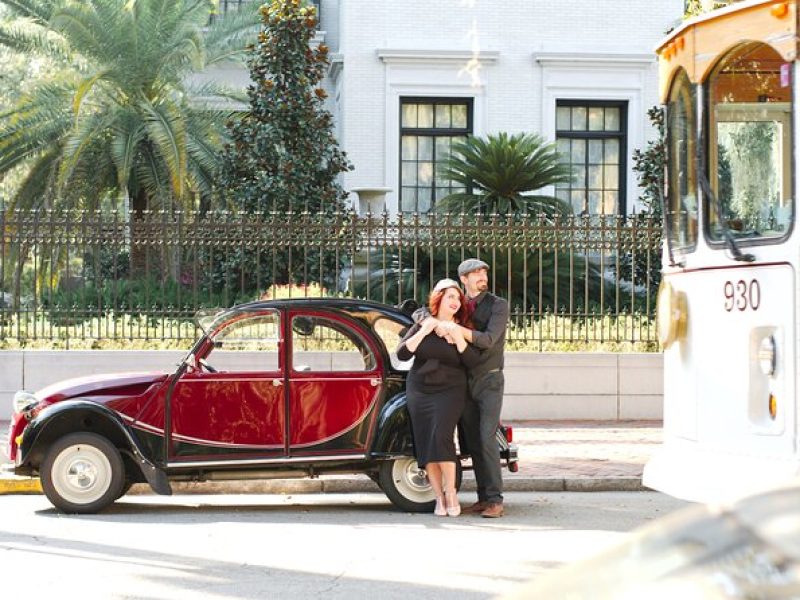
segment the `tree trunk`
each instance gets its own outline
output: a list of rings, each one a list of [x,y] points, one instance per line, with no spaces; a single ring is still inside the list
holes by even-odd
[[[143,189],[139,189],[135,195],[131,197],[131,209],[129,214],[130,236],[129,242],[130,246],[129,259],[130,257],[130,273],[131,279],[142,279],[149,275],[148,270],[148,249],[141,234],[142,229],[146,226],[144,211],[148,208],[148,198],[146,193]]]

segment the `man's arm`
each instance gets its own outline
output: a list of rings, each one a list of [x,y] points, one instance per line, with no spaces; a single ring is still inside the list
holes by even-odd
[[[479,349],[486,349],[492,347],[504,338],[509,317],[509,309],[508,304],[505,300],[497,299],[493,304],[491,314],[485,331],[472,330],[467,328],[462,327],[465,339]]]

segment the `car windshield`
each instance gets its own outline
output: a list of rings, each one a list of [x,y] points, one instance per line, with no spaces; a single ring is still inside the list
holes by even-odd
[[[200,328],[205,335],[209,335],[209,332],[213,330],[215,323],[218,319],[225,311],[225,309],[219,308],[206,308],[198,310],[195,314],[194,319],[195,324]]]

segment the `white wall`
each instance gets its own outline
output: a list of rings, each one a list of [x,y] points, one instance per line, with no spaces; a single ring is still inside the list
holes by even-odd
[[[629,354],[594,353],[540,353],[508,352],[506,356],[506,381],[503,418],[511,420],[542,419],[640,420],[661,419],[663,379],[662,355],[653,353]],[[13,394],[20,389],[35,391],[60,380],[93,374],[129,371],[173,371],[176,363],[185,355],[182,351],[51,351],[30,350],[26,351],[0,351],[0,420],[10,419]]]
[[[682,0],[521,0],[512,3],[493,0],[350,0],[337,2],[340,13],[335,40],[343,69],[337,74],[340,93],[340,141],[356,168],[344,176],[345,188],[389,188],[387,207],[396,209],[398,180],[398,97],[404,95],[471,97],[475,99],[474,133],[535,131],[554,139],[555,99],[564,98],[628,100],[628,207],[637,196],[635,178],[630,167],[632,150],[643,147],[652,134],[646,115],[647,108],[658,103],[654,46],[682,14]]]

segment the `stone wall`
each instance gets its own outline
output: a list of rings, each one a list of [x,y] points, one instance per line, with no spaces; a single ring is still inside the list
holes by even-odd
[[[506,392],[502,417],[509,420],[542,419],[546,420],[567,419],[619,420],[658,419],[662,417],[663,370],[661,354],[636,353],[622,354],[600,353],[519,353],[506,354]],[[34,391],[59,380],[95,374],[129,371],[172,371],[184,355],[183,351],[51,351],[30,350],[26,351],[0,351],[0,420],[10,419],[12,395],[19,389]],[[322,365],[353,358],[332,353],[319,353],[311,363]]]

